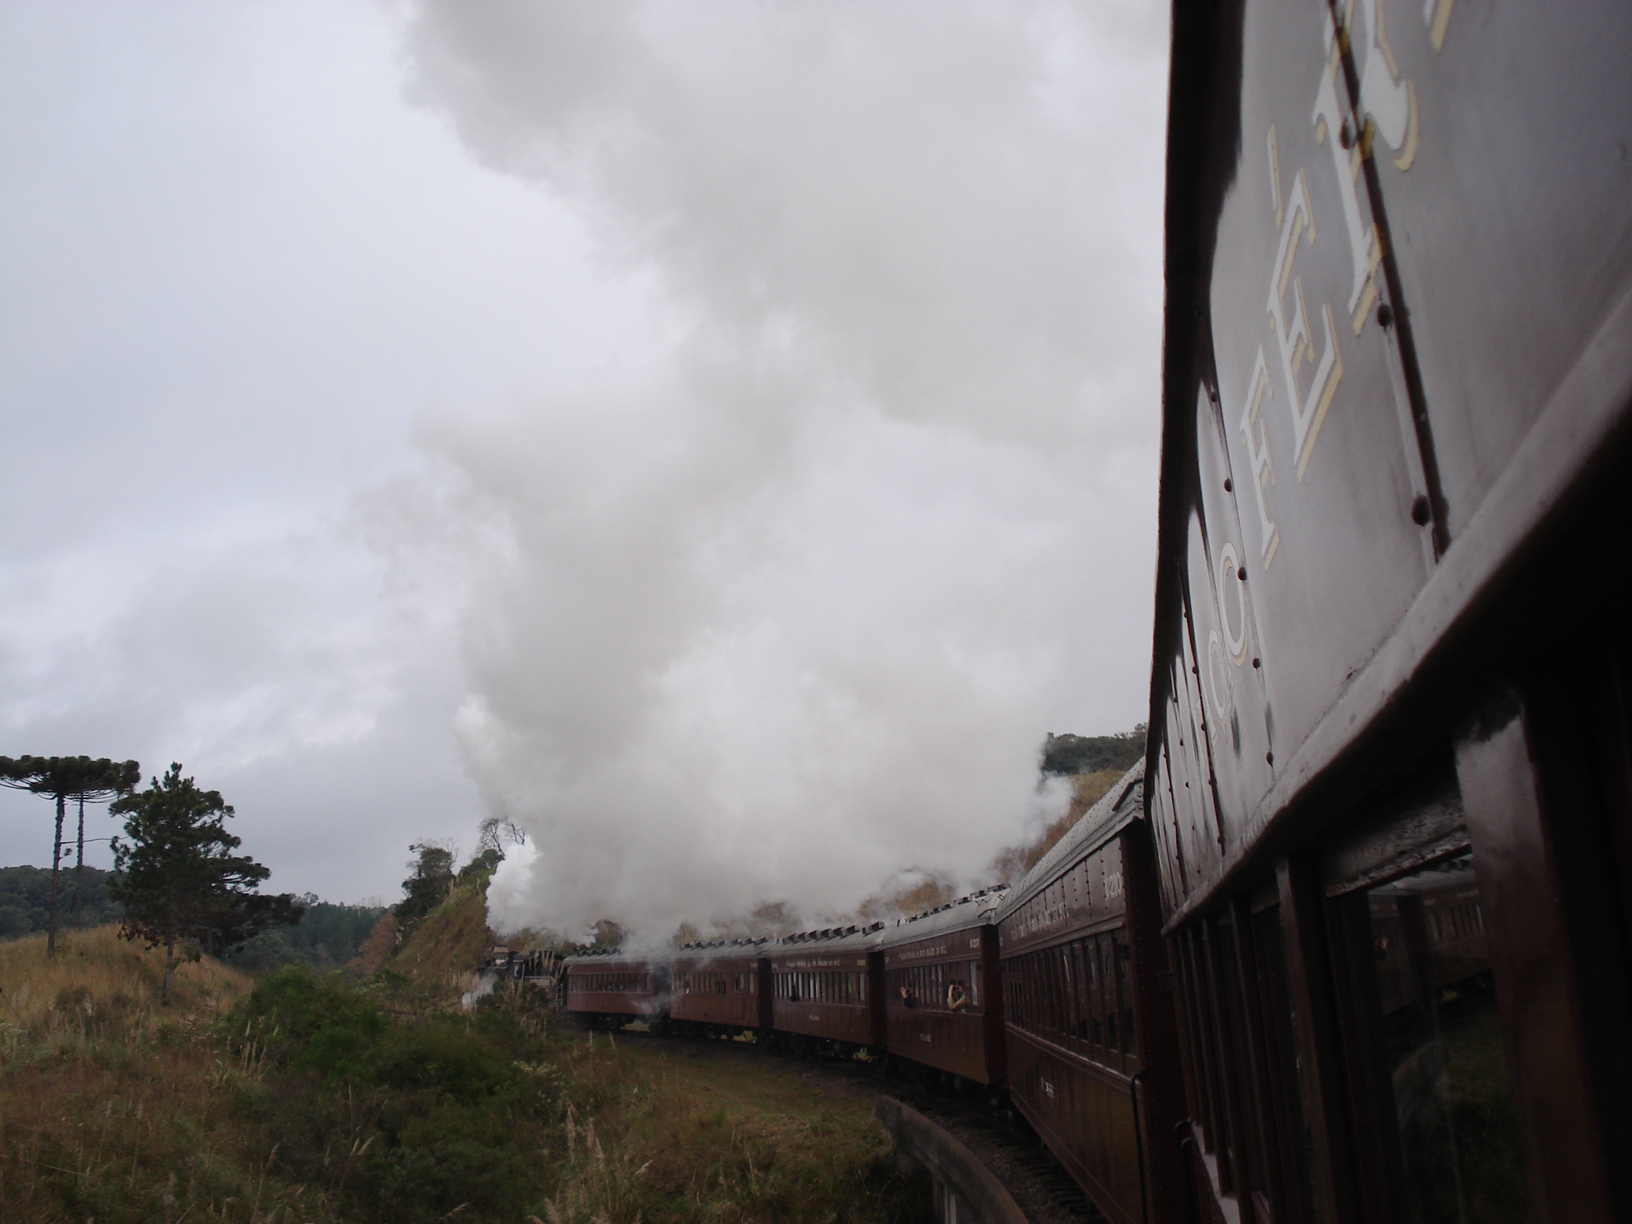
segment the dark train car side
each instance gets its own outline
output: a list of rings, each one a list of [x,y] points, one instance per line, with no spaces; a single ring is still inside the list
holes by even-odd
[[[1185,1168],[1200,1218],[1258,1221],[1632,1220],[1632,1052],[1632,602],[1627,561],[1632,495],[1632,6],[1604,0],[1562,6],[1373,0],[1307,5],[1184,2],[1173,6],[1161,491],[1147,801],[1184,1058]]]
[[[1143,815],[1142,765],[1130,770],[1014,888],[999,916],[1011,1101],[1109,1220],[1124,1224],[1172,1218],[1178,1206],[1171,1135],[1177,1118],[1176,1049],[1166,950],[1161,940],[1154,865]]]
[[[763,954],[769,979],[771,1022],[777,1041],[799,1048],[844,1053],[883,1047],[882,979],[876,950],[884,924],[876,923],[863,928],[852,926],[795,934],[766,945]]]
[[[887,928],[878,951],[883,970],[884,1046],[890,1056],[926,1066],[973,1084],[1000,1090],[1005,1078],[1003,1007],[995,915],[1005,892],[993,889],[962,898]]]
[[[740,1036],[771,1027],[769,992],[759,950],[766,941],[735,941],[681,945],[669,963],[669,1029],[683,1036]]]
[[[564,958],[561,971],[563,1008],[570,1015],[592,1028],[617,1029],[637,1020],[662,1021],[668,1009],[668,965],[664,962],[613,951],[578,954]]]

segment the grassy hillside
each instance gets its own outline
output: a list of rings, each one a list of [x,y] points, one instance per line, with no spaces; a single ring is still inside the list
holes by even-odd
[[[158,1002],[164,954],[118,938],[116,926],[108,926],[59,934],[58,956],[46,957],[46,937],[39,933],[0,944],[0,1032],[8,1032],[13,1043],[26,1034],[36,1038],[118,1036],[148,1032],[157,1023],[174,1023],[183,1018],[196,1023],[211,1021],[226,1011],[252,987],[248,976],[207,958],[178,966],[172,986],[173,1005],[163,1009]]]
[[[135,1224],[228,1221],[244,1224],[429,1224],[438,1221],[568,1224],[688,1224],[727,1220],[899,1224],[915,1219],[914,1190],[894,1173],[886,1141],[861,1100],[833,1101],[803,1088],[797,1074],[774,1068],[730,1076],[668,1065],[603,1038],[591,1040],[559,1030],[532,988],[499,991],[470,1014],[446,1006],[469,948],[486,941],[475,891],[453,896],[411,928],[398,953],[405,970],[364,983],[289,966],[251,985],[243,975],[206,959],[179,968],[170,1007],[157,1005],[158,960],[103,930],[70,935],[62,955],[48,960],[37,937],[0,946],[0,1117],[0,1219],[19,1224]]]
[[[495,942],[487,926],[485,883],[475,880],[456,884],[429,912],[409,925],[384,968],[433,996],[450,1003],[476,984],[475,971]]]

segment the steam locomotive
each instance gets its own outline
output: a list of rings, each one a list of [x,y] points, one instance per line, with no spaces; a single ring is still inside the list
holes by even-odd
[[[1180,0],[1173,6],[1168,148],[1161,490],[1147,758],[1021,883],[897,925],[822,931],[771,944],[679,949],[665,965],[608,955],[568,961],[566,1006],[598,1023],[656,1014],[693,1031],[744,1031],[836,1050],[867,1048],[1013,1101],[1106,1216],[1122,1224],[1632,1220],[1632,768],[1632,7],[1620,2],[1454,4],[1452,0]]]

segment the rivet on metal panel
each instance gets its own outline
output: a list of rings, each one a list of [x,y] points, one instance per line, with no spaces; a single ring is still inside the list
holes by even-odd
[[[1429,500],[1426,495],[1418,495],[1414,500],[1411,507],[1411,517],[1413,522],[1419,526],[1426,526],[1430,521],[1431,513]]]
[[[1393,311],[1391,306],[1387,302],[1383,302],[1378,305],[1376,314],[1379,325],[1386,329],[1392,325],[1393,319]]]

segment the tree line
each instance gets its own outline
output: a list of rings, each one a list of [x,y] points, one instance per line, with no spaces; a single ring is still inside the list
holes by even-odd
[[[1104,769],[1128,770],[1145,754],[1147,724],[1139,723],[1132,731],[1113,735],[1088,737],[1071,734],[1048,734],[1040,752],[1039,771],[1046,775],[1072,775],[1092,773]]]
[[[237,854],[242,840],[225,828],[234,811],[217,791],[202,789],[175,764],[143,790],[135,789],[142,775],[138,762],[80,757],[0,757],[0,784],[54,800],[55,824],[47,921],[49,953],[55,954],[59,921],[60,872],[67,804],[73,800],[79,809],[76,910],[83,905],[84,803],[111,800],[109,814],[125,817],[123,835],[112,838],[115,875],[108,883],[108,897],[120,907],[122,936],[166,951],[161,997],[167,999],[176,963],[207,953],[218,956],[271,929],[299,922],[305,911],[290,894],[261,894],[258,889],[271,871],[247,855]]]

